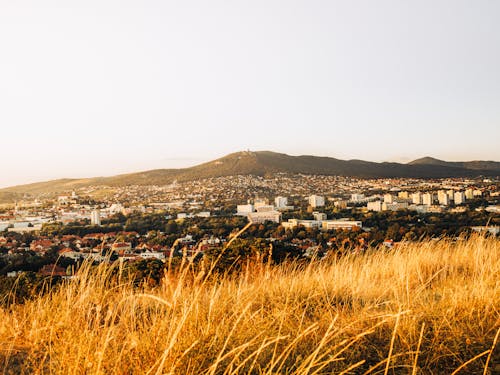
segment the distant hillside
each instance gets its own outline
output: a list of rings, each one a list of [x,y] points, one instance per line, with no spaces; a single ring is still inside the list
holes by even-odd
[[[64,191],[94,185],[120,186],[133,185],[162,185],[169,184],[176,180],[180,182],[206,178],[237,175],[255,175],[262,176],[276,172],[349,176],[367,178],[390,178],[394,177],[421,178],[470,177],[481,175],[500,175],[500,163],[491,161],[453,162],[448,162],[428,157],[416,160],[407,164],[393,163],[378,163],[359,160],[341,160],[329,157],[322,157],[306,155],[300,156],[295,156],[267,151],[252,152],[246,151],[230,154],[218,159],[189,168],[177,169],[159,169],[136,173],[119,175],[111,177],[104,177],[80,179],[64,179],[18,186],[0,190],[0,198],[13,199],[21,194],[29,193],[36,194]]]
[[[457,162],[449,162],[437,159],[430,157],[423,157],[425,158],[417,159],[407,164],[412,165],[436,165],[448,167],[460,168],[472,170],[493,171],[500,172],[500,162],[492,161],[479,161]]]

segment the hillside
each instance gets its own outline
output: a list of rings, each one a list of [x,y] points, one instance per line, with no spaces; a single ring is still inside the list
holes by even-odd
[[[413,161],[407,164],[412,165],[426,165],[441,166],[453,168],[461,168],[470,170],[493,171],[500,172],[500,162],[492,161],[479,161],[457,162],[449,162],[437,159],[430,157],[425,157]]]
[[[455,162],[447,162],[431,158],[419,159],[407,164],[393,163],[380,163],[357,160],[342,160],[329,157],[322,157],[306,155],[295,156],[267,151],[252,152],[245,151],[231,154],[218,159],[189,168],[177,169],[160,169],[108,177],[103,177],[80,179],[64,179],[5,188],[0,190],[0,195],[11,199],[26,193],[36,194],[63,191],[94,185],[122,186],[129,185],[165,185],[173,182],[234,175],[264,175],[277,172],[349,176],[367,178],[380,178],[403,177],[412,178],[474,177],[480,175],[500,175],[500,163],[489,161]]]
[[[8,374],[341,374],[498,374],[500,370],[499,328],[500,270],[499,243],[497,239],[474,236],[468,240],[455,242],[444,240],[401,244],[397,251],[376,250],[304,264],[292,263],[274,265],[250,258],[239,275],[208,275],[211,265],[182,263],[181,269],[164,265],[160,285],[146,284],[139,286],[128,279],[121,266],[90,268],[88,264],[79,271],[76,279],[64,283],[44,296],[36,293],[23,304],[7,304],[8,295],[0,306],[0,340],[4,345],[0,358],[0,367]]]

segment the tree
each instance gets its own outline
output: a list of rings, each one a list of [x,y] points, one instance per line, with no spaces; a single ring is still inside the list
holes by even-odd
[[[179,230],[177,222],[174,220],[169,220],[165,226],[165,232],[167,235],[172,234],[176,234],[178,231]]]

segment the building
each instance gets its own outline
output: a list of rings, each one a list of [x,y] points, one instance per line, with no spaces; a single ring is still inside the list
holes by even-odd
[[[101,226],[100,210],[93,210],[91,213],[91,225],[100,226]]]
[[[463,191],[458,191],[454,193],[454,201],[455,205],[459,205],[465,203],[465,195]]]
[[[368,202],[367,205],[367,209],[370,211],[375,211],[377,212],[382,211],[382,203],[379,199],[378,201]]]
[[[314,212],[313,213],[314,220],[321,221],[323,221],[327,219],[327,217],[326,213]]]
[[[454,192],[456,192],[452,189],[448,189],[450,190],[447,190],[447,193],[450,201],[453,201],[454,199]]]
[[[406,202],[397,202],[389,203],[386,202],[382,203],[382,211],[394,211],[403,210],[408,208],[408,203]]]
[[[282,225],[285,229],[291,229],[296,227],[300,225],[306,228],[320,228],[321,226],[321,221],[315,220],[304,220],[294,219],[290,219],[286,222],[283,222]]]
[[[325,206],[325,200],[323,196],[311,195],[308,199],[309,205],[314,208],[318,207],[322,207]]]
[[[340,220],[309,220],[289,219],[288,222],[283,222],[282,226],[287,229],[291,229],[296,227],[300,225],[306,228],[316,228],[324,230],[345,230],[343,229],[351,230],[354,228],[362,228],[362,221]]]
[[[336,230],[340,229],[345,230],[351,230],[355,228],[360,228],[362,227],[362,223],[361,221],[339,220],[326,220],[322,222],[322,229],[327,230]]]
[[[268,199],[264,198],[255,198],[254,203],[254,205],[256,209],[261,206],[265,206],[269,205],[269,203]]]
[[[465,190],[465,199],[470,200],[472,200],[474,197],[474,189],[473,189],[470,188]]]
[[[384,203],[388,203],[390,204],[394,202],[394,198],[392,194],[385,194],[383,198],[384,199]]]
[[[132,249],[132,244],[128,242],[114,242],[111,247],[112,251],[113,251],[119,254],[127,253],[131,251]]]
[[[351,194],[351,201],[354,202],[363,202],[365,198],[365,195],[363,194]]]
[[[446,191],[442,190],[440,190],[437,195],[438,197],[438,201],[440,205],[446,206],[450,204],[450,201],[449,196]]]
[[[276,210],[274,209],[276,208],[272,205],[258,205],[260,206],[255,206],[256,211],[259,212],[268,212]]]
[[[409,199],[409,193],[406,191],[402,191],[398,193],[398,198],[405,199]]]
[[[411,197],[412,199],[413,204],[417,205],[421,205],[423,203],[422,194],[419,192],[415,192],[417,193],[413,193]]]
[[[244,205],[237,205],[237,215],[247,216],[249,213],[254,212],[254,206],[251,204],[248,204]]]
[[[338,208],[339,209],[343,209],[347,208],[348,204],[348,202],[344,200],[339,200],[334,202],[334,207]]]
[[[422,203],[425,205],[429,206],[433,205],[434,199],[433,193],[429,192],[428,192],[422,195]]]
[[[488,232],[494,235],[498,235],[500,232],[500,226],[475,226],[471,227],[471,229],[476,232],[483,233]]]
[[[247,214],[247,216],[250,222],[255,223],[263,223],[267,221],[275,222],[276,223],[280,223],[281,221],[281,216],[282,216],[281,212],[275,211],[265,211],[261,212],[251,212]]]
[[[277,209],[282,209],[287,207],[288,203],[288,201],[286,197],[279,196],[275,198],[275,205]]]

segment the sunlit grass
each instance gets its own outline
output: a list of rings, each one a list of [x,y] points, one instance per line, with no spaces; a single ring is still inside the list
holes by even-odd
[[[500,364],[498,347],[492,350],[500,325],[500,248],[498,240],[478,236],[466,241],[453,242],[445,240],[402,245],[396,250],[375,249],[365,254],[313,262],[309,264],[291,263],[275,266],[250,261],[239,275],[209,275],[210,265],[195,268],[188,265],[167,273],[157,288],[137,287],[120,275],[119,267],[84,268],[77,279],[69,282],[48,295],[0,310],[1,371],[5,373],[82,374],[246,374],[323,374],[336,373],[409,374],[494,373]]]

